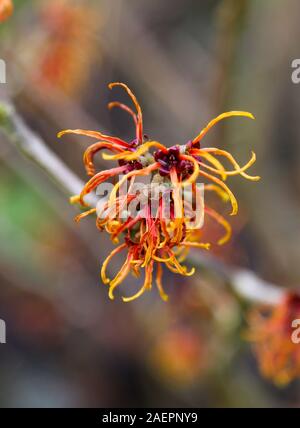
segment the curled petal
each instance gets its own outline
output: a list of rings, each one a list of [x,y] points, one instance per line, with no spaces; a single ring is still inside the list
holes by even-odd
[[[147,289],[151,289],[152,282],[153,266],[153,261],[146,267],[145,276],[145,280],[143,285],[138,292],[134,295],[130,297],[122,297],[123,301],[125,302],[129,302],[134,300],[141,296]]]
[[[142,144],[138,149],[133,152],[129,151],[125,151],[116,155],[109,155],[105,153],[103,155],[103,159],[108,160],[118,160],[123,159],[127,161],[132,161],[137,159],[142,155],[148,151],[151,147],[155,147],[165,152],[167,152],[167,148],[162,144],[156,141],[149,141],[149,142]]]
[[[212,155],[211,154],[204,151],[201,151],[201,157],[202,157],[212,164],[219,172],[223,181],[227,180],[226,179],[225,169],[221,163],[221,162]]]
[[[75,220],[77,223],[82,219],[88,216],[88,215],[96,213],[96,208],[93,208],[80,214],[75,217]]]
[[[98,131],[94,131],[78,129],[71,130],[73,129],[68,129],[66,130],[60,131],[57,135],[58,138],[61,138],[63,135],[68,134],[73,134],[86,136],[100,140],[102,140],[116,144],[126,148],[130,148],[130,144],[119,138],[106,135]]]
[[[251,113],[243,111],[232,111],[224,113],[223,113],[218,116],[209,122],[206,127],[202,129],[200,133],[192,140],[192,145],[193,145],[200,141],[207,133],[213,126],[223,119],[235,116],[240,116],[247,117],[253,119],[255,119],[253,115]]]
[[[190,241],[183,241],[180,245],[189,247],[202,248],[208,250],[210,249],[211,244],[209,243],[202,243]]]
[[[235,197],[229,188],[221,180],[216,177],[212,176],[212,175],[200,170],[199,174],[208,179],[212,181],[221,187],[228,195],[231,202],[232,207],[232,211],[230,215],[236,215],[238,211],[238,205],[237,201]]]
[[[105,170],[100,172],[92,177],[85,185],[83,189],[80,194],[80,202],[83,206],[87,206],[83,200],[84,196],[88,194],[92,191],[100,184],[105,181],[109,178],[116,175],[121,174],[126,170],[126,166],[122,166],[120,167],[114,168],[110,170]]]
[[[260,176],[251,176],[245,173],[244,170],[244,166],[242,169],[240,166],[231,154],[227,151],[215,148],[204,148],[200,150],[196,150],[194,148],[192,151],[193,154],[200,155],[204,152],[207,153],[214,153],[214,154],[226,157],[231,163],[234,166],[235,170],[242,170],[239,174],[245,178],[252,181],[256,181],[260,180]],[[255,162],[256,158],[255,152],[251,152],[252,156],[250,160],[245,166],[247,165],[247,169]],[[235,174],[231,174],[229,175],[233,175]]]
[[[130,271],[130,266],[131,268],[130,262],[132,258],[132,254],[128,253],[126,260],[119,271],[115,277],[111,282],[110,280],[109,289],[109,297],[112,301],[114,298],[114,291],[117,286],[126,278]]]
[[[256,156],[254,152],[252,152],[252,155],[250,161],[242,167],[236,167],[235,170],[231,171],[221,171],[203,163],[204,162],[199,162],[199,165],[213,172],[222,176],[223,178],[224,174],[227,176],[242,175],[242,173],[246,170],[255,162],[256,158]],[[247,175],[246,174],[246,178],[252,181],[256,181],[260,179],[260,177],[254,177]]]
[[[101,278],[104,284],[106,284],[110,282],[110,280],[106,275],[106,270],[109,263],[114,256],[121,251],[126,248],[126,244],[124,242],[123,244],[113,250],[105,260],[102,265],[101,272]]]
[[[219,195],[221,199],[225,202],[227,202],[229,199],[228,193],[227,193],[222,189],[218,186],[213,184],[205,184],[204,186],[204,190],[211,191],[213,191]]]
[[[143,138],[143,122],[142,111],[139,102],[138,102],[136,97],[126,84],[119,82],[113,82],[108,85],[109,89],[111,89],[116,86],[119,86],[125,89],[128,94],[132,100],[136,108],[137,112],[137,118],[136,135],[137,139],[141,145]]]
[[[116,233],[116,232],[121,226],[122,225],[120,221],[116,220],[112,220],[107,222],[105,228],[108,233],[112,235]],[[111,238],[113,239],[114,237],[112,236]]]
[[[160,296],[164,302],[168,301],[168,296],[165,292],[162,285],[162,275],[163,271],[162,267],[158,262],[157,266],[156,279],[156,283]]]
[[[168,264],[167,262],[166,264],[169,268],[171,271],[170,267],[171,265],[172,263],[173,264],[175,268],[174,272],[186,276],[191,276],[194,274],[195,270],[194,266],[189,273],[188,271],[187,273],[187,268],[179,263],[174,254],[170,249],[168,252],[172,257],[172,260],[171,264]]]
[[[110,102],[108,105],[108,107],[111,111],[112,108],[118,107],[125,111],[132,116],[132,117],[134,121],[135,125],[137,125],[137,117],[133,110],[126,105],[122,103],[115,101],[114,102]]]
[[[83,161],[88,175],[89,175],[93,176],[95,173],[95,169],[94,165],[93,160],[94,157],[97,152],[103,149],[107,149],[112,151],[115,152],[121,152],[125,149],[121,147],[116,144],[102,141],[100,141],[88,147],[85,151],[83,157]]]

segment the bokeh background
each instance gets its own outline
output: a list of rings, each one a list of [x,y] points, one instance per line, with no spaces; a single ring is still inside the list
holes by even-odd
[[[143,108],[146,133],[167,145],[182,144],[197,134],[210,118],[226,110],[249,110],[256,116],[256,122],[233,118],[219,125],[206,138],[206,144],[227,149],[242,163],[248,160],[251,149],[255,150],[258,160],[254,170],[264,179],[256,184],[237,178],[229,181],[240,202],[240,215],[233,220],[234,238],[225,248],[213,249],[215,256],[226,264],[247,267],[263,278],[284,287],[298,287],[300,275],[300,177],[299,173],[300,159],[300,86],[291,82],[292,60],[300,57],[300,3],[296,0],[77,0],[14,0],[14,15],[0,26],[0,57],[7,63],[7,83],[0,85],[0,99],[10,99],[31,128],[38,132],[53,151],[84,180],[82,154],[89,141],[73,137],[57,140],[57,131],[67,128],[100,129],[129,139],[133,134],[132,126],[124,112],[106,110],[107,102],[117,99],[127,100],[125,95],[117,89],[112,93],[106,88],[109,81],[124,81],[135,91]],[[161,302],[155,290],[132,304],[123,304],[118,296],[112,303],[99,277],[100,265],[112,246],[105,236],[97,233],[92,218],[77,225],[72,221],[77,209],[69,205],[68,199],[39,169],[24,158],[1,136],[0,147],[0,316],[7,324],[7,344],[0,344],[0,406],[5,407],[58,407],[69,406],[164,407],[238,407],[243,406],[296,407],[300,405],[299,380],[284,388],[277,388],[260,376],[251,348],[243,338],[248,304],[235,298],[218,275],[204,269],[187,279],[166,274],[164,281],[170,297],[169,303]],[[133,284],[129,278],[123,287],[128,290]],[[211,235],[217,235],[220,231],[211,227]]]

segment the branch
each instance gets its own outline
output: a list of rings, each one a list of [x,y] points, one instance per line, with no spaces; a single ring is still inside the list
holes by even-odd
[[[84,184],[46,145],[43,140],[28,127],[10,104],[2,103],[0,106],[0,128],[4,133],[12,144],[14,144],[23,155],[31,160],[42,169],[55,184],[69,197],[75,194],[79,194]],[[267,282],[260,278],[253,272],[249,270],[233,267],[229,267],[212,256],[205,256],[198,253],[191,253],[189,259],[193,262],[209,271],[216,273],[226,281],[237,295],[251,302],[256,303],[275,305],[280,302],[285,292],[283,288]],[[90,195],[86,200],[91,206],[95,206],[97,201],[95,196]]]
[[[79,194],[85,184],[50,150],[42,139],[28,127],[20,116],[16,112],[12,105],[2,102],[0,105],[0,128],[11,143],[13,143],[22,154],[28,158],[41,168],[48,176],[66,195],[71,196]],[[88,195],[85,199],[90,205],[96,205],[96,198],[92,195]]]

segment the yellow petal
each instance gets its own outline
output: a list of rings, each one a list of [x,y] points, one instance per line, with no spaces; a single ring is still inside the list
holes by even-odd
[[[163,301],[168,301],[168,296],[165,292],[162,285],[162,274],[163,270],[161,265],[159,264],[157,264],[157,265],[156,284],[161,298],[162,298]]]
[[[141,296],[146,290],[151,288],[152,280],[153,266],[153,262],[151,262],[151,264],[147,266],[145,276],[145,280],[143,285],[137,293],[130,297],[122,297],[123,301],[125,302],[129,302],[134,300]]]
[[[199,134],[193,139],[192,144],[196,144],[195,143],[200,141],[207,133],[210,129],[220,121],[226,118],[237,116],[247,117],[251,119],[255,119],[255,118],[250,112],[240,111],[229,111],[231,112],[226,112],[221,114],[215,118],[210,121],[205,128],[203,128]]]
[[[192,163],[193,163],[194,169],[193,173],[185,180],[180,183],[181,186],[184,187],[193,183],[196,182],[197,178],[199,174],[199,166],[198,162],[194,157],[186,155],[181,155],[180,158],[188,161]]]
[[[238,205],[237,201],[235,197],[231,191],[228,187],[228,186],[219,179],[201,170],[200,170],[199,174],[212,181],[220,186],[228,195],[231,202],[232,207],[232,211],[230,215],[236,215],[238,211]]]
[[[221,163],[213,156],[211,154],[204,151],[202,152],[201,150],[201,157],[202,157],[212,164],[220,173],[221,176],[224,181],[226,180],[226,174],[224,174],[225,169]]]
[[[132,152],[128,150],[121,153],[115,155],[111,155],[104,153],[102,155],[103,159],[108,160],[118,160],[123,159],[127,161],[132,161],[137,159],[142,155],[148,151],[151,147],[155,147],[163,151],[167,151],[166,147],[160,143],[156,141],[151,141],[141,145],[138,149],[133,152]]]
[[[223,226],[226,231],[226,233],[222,238],[218,240],[218,245],[223,245],[227,242],[228,242],[231,237],[232,231],[232,229],[230,225],[224,218],[224,217],[211,208],[206,206],[205,208],[205,212],[214,219],[221,225]]]
[[[126,244],[124,243],[112,251],[105,260],[102,265],[101,272],[101,278],[103,282],[104,283],[106,284],[110,282],[110,279],[106,277],[106,270],[109,263],[114,256],[125,248],[126,248]]]
[[[227,158],[235,168],[236,170],[240,170],[241,168],[240,166],[231,154],[227,151],[216,148],[204,148],[200,150],[192,150],[193,153],[201,155],[203,151],[204,152],[208,153],[213,153],[217,155],[223,156]],[[252,181],[256,181],[260,180],[260,176],[251,176],[247,174],[243,171],[242,172],[241,170],[240,175],[247,179]],[[254,152],[250,152],[252,153],[252,157],[248,163],[247,169],[248,168],[256,161],[256,156]],[[249,162],[251,162],[250,166]]]

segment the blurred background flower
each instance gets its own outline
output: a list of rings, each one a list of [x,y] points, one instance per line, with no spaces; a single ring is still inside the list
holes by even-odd
[[[13,12],[13,4],[11,0],[1,0],[0,3],[0,22],[3,22],[9,18]]]
[[[254,344],[254,349],[257,356],[261,372],[267,378],[273,380],[276,384],[284,386],[300,375],[300,348],[297,342],[292,340],[293,330],[293,322],[299,318],[300,310],[300,296],[296,294],[290,293],[285,296],[280,304],[274,308],[268,308],[254,309],[249,315],[249,328],[248,337]]]

